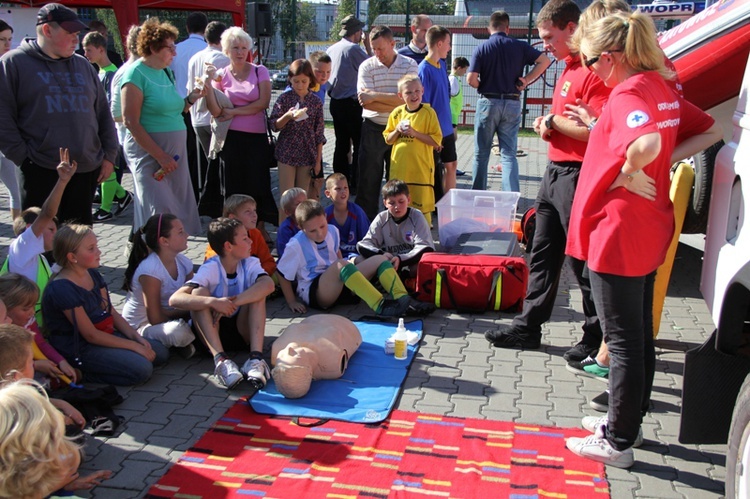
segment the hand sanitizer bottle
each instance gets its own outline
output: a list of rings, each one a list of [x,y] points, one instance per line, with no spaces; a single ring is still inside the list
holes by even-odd
[[[399,360],[403,360],[407,359],[408,347],[408,341],[407,331],[404,324],[404,319],[400,317],[394,338],[395,342],[394,349],[394,357]]]

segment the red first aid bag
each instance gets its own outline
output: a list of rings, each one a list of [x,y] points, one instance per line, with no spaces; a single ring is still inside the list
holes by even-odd
[[[485,255],[459,255],[434,252],[424,254],[419,262],[417,278],[417,298],[421,301],[434,303],[436,307],[455,309],[462,311],[482,311],[487,310],[516,312],[521,310],[528,283],[528,267],[523,257],[516,257]]]

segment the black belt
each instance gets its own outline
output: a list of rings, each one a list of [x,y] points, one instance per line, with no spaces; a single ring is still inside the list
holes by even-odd
[[[560,167],[571,168],[581,168],[582,164],[582,162],[576,161],[549,161],[549,164],[552,165]]]
[[[485,93],[480,95],[484,96],[482,97],[488,98],[504,100],[520,100],[520,94],[516,94],[510,93],[506,94],[500,93]]]

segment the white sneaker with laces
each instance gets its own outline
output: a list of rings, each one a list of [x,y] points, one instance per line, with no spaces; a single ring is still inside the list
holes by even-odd
[[[266,384],[267,380],[271,377],[269,368],[264,359],[251,359],[246,360],[242,368],[242,371],[248,381],[252,383],[257,389],[262,389]]]
[[[600,426],[606,426],[608,423],[608,414],[603,416],[587,416],[582,419],[582,427],[594,434]],[[639,431],[635,441],[633,444],[633,448],[638,448],[643,444],[644,440],[642,428],[639,428]]]
[[[567,439],[566,447],[577,455],[612,466],[625,469],[630,468],[634,463],[634,454],[631,447],[622,451],[617,450],[604,438],[603,431],[603,427],[599,426],[596,430],[596,434],[583,438],[572,437]]]
[[[244,380],[244,376],[239,370],[235,362],[229,359],[224,359],[215,366],[215,374],[219,380],[228,390],[233,388],[242,381]]]

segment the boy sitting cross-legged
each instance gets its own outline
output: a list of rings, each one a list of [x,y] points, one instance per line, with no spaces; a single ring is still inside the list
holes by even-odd
[[[364,260],[355,266],[342,258],[338,231],[328,225],[324,209],[317,201],[308,200],[301,203],[295,211],[297,223],[302,230],[289,241],[283,256],[278,263],[278,271],[282,277],[281,287],[288,305],[294,312],[305,313],[306,306],[326,310],[338,303],[356,303],[360,298],[380,316],[426,315],[434,311],[434,306],[411,299],[390,262],[381,254]],[[368,281],[376,275],[380,283],[391,297],[387,299]],[[297,280],[297,295],[295,295],[291,284],[293,280]]]
[[[344,258],[356,264],[362,260],[357,251],[357,244],[367,233],[369,226],[369,221],[363,209],[350,200],[350,194],[348,182],[346,176],[341,173],[333,173],[326,180],[325,196],[333,203],[326,207],[325,211],[328,223],[336,227],[339,232],[341,243],[340,249]]]
[[[434,243],[429,225],[425,217],[419,210],[409,207],[410,203],[409,188],[406,183],[398,179],[391,179],[383,186],[382,191],[383,202],[386,209],[377,215],[371,224],[367,234],[357,245],[359,253],[364,257],[370,257],[374,255],[384,255],[399,273],[402,279],[407,279],[416,277],[418,263],[424,253],[435,251]]]
[[[262,388],[270,376],[270,371],[262,356],[266,317],[265,299],[274,289],[274,283],[262,268],[257,258],[251,256],[252,244],[246,229],[238,219],[220,218],[211,222],[208,229],[208,242],[218,255],[203,263],[193,278],[171,296],[169,306],[191,311],[192,319],[215,361],[215,373],[221,383],[230,390],[245,378],[258,388]],[[250,347],[250,357],[240,370],[224,351],[225,346],[234,350]]]

